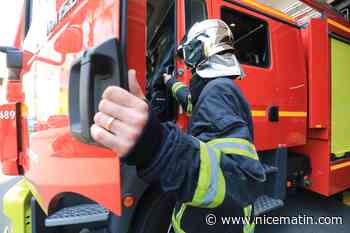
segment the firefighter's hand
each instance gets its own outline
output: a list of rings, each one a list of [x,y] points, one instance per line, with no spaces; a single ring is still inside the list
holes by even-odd
[[[166,86],[166,83],[173,77],[170,75],[165,73],[164,75],[163,73],[163,77],[164,83]]]
[[[136,79],[136,72],[131,70],[129,73],[129,82],[130,92],[118,87],[111,86],[106,89],[99,105],[99,112],[95,115],[94,120],[95,124],[91,128],[91,134],[94,139],[97,142],[117,152],[118,156],[123,157],[133,148],[142,132],[147,122],[149,115],[149,109],[148,105],[144,100],[144,95]]]
[[[136,74],[136,70],[131,69],[128,74],[129,78],[128,80],[129,82],[129,88],[131,93],[140,98],[145,99],[145,96],[142,89],[139,84]]]

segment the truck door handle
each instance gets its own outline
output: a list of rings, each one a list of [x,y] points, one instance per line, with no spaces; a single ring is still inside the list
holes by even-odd
[[[91,136],[90,132],[90,128],[93,123],[94,114],[98,111],[98,105],[105,89],[109,86],[119,86],[127,90],[128,89],[127,65],[122,56],[118,40],[114,38],[109,40],[96,47],[86,50],[82,56],[72,65],[69,80],[69,111],[70,127],[72,134],[82,142],[90,144],[94,144],[94,141]]]

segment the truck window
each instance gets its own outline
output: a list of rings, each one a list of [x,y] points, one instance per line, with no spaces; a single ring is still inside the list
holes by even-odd
[[[187,31],[197,22],[203,21],[204,20],[208,18],[207,14],[206,1],[204,0],[186,0],[186,13],[185,11],[186,17],[186,31]]]
[[[147,46],[148,69],[149,79],[162,67],[160,67],[164,61],[165,57],[167,57],[167,53],[171,52],[176,42],[175,37],[176,34],[175,29],[175,1],[171,0],[158,1],[154,0],[148,0],[148,19]]]
[[[174,120],[176,116],[176,105],[170,93],[164,88],[161,76],[166,72],[170,72],[174,71],[175,65],[176,28],[176,5],[174,0],[165,0],[161,1],[157,0],[148,0],[147,9],[148,13],[147,38],[147,97],[150,101],[153,110],[161,121],[165,121]]]
[[[225,7],[221,9],[221,16],[222,20],[226,22],[231,28],[232,32],[234,36],[234,46],[236,50],[236,54],[239,61],[243,64],[260,67],[268,67],[270,64],[269,39],[268,34],[268,26],[267,22],[253,16]]]

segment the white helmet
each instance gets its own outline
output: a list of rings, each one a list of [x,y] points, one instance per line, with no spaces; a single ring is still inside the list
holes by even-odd
[[[231,76],[240,77],[244,76],[243,70],[242,70],[234,53],[233,41],[234,41],[233,35],[229,27],[224,21],[217,19],[210,19],[194,24],[190,29],[184,41],[178,47],[178,53],[184,60],[187,65],[192,68],[196,68],[196,72],[203,78],[213,78],[221,76]]]

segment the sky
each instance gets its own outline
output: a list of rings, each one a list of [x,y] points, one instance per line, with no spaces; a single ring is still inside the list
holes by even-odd
[[[22,11],[22,6],[23,0],[0,0],[0,46],[13,46],[13,44],[17,28],[18,21],[19,19],[21,9]]]

